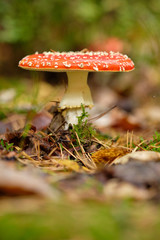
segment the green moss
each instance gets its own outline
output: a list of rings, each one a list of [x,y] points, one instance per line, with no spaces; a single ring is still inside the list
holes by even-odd
[[[81,143],[83,144],[88,143],[86,144],[90,144],[92,139],[92,136],[95,135],[95,131],[96,132],[91,123],[88,122],[88,118],[89,114],[85,111],[85,107],[81,104],[82,112],[82,114],[76,118],[78,118],[78,124],[74,124],[73,127],[73,129],[71,129],[72,136],[75,140],[76,139],[77,143],[78,144],[77,138],[76,138],[75,133],[76,132],[79,138]]]

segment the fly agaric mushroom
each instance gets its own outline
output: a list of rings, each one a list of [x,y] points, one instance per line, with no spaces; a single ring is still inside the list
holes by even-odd
[[[108,71],[113,72],[125,71],[130,71],[134,69],[134,64],[131,59],[127,56],[119,53],[109,52],[94,52],[86,50],[84,50],[77,52],[45,52],[41,54],[36,53],[25,57],[19,62],[19,67],[29,70],[45,71],[62,72],[66,72],[68,79],[68,87],[65,94],[60,103],[60,109],[65,110],[65,119],[68,124],[77,124],[77,116],[81,115],[81,103],[86,107],[84,108],[89,108],[93,107],[93,103],[89,87],[88,88],[87,82],[88,72],[104,72]]]

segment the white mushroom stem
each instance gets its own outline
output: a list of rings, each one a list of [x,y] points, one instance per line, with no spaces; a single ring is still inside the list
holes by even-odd
[[[65,119],[68,124],[77,124],[78,121],[77,116],[80,116],[82,112],[81,105],[82,103],[85,107],[85,108],[89,107],[89,108],[93,107],[93,103],[91,95],[90,90],[87,83],[88,72],[86,71],[69,71],[67,72],[68,80],[68,87],[62,100],[60,104],[60,108],[62,109],[66,109],[65,114]]]

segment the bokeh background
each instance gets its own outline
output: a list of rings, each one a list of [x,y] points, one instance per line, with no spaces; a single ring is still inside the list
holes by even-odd
[[[158,64],[160,52],[160,39],[159,35],[160,23],[160,2],[155,0],[146,1],[144,0],[125,0],[121,1],[117,0],[113,1],[109,0],[41,0],[0,0],[0,49],[1,53],[0,62],[1,70],[4,72],[16,71],[17,61],[22,57],[29,53],[40,51],[48,50],[52,48],[60,51],[79,50],[87,47],[92,50],[100,49],[107,50],[119,50],[128,54],[135,60],[137,68],[141,64]],[[16,68],[10,70],[6,65]]]
[[[20,0],[0,0],[0,75],[1,89],[8,87],[14,88],[18,85],[15,79],[23,80],[33,78],[31,73],[18,68],[18,61],[25,56],[37,52],[49,51],[51,49],[58,51],[76,51],[85,48],[95,51],[97,50],[121,52],[132,58],[135,64],[135,70],[129,73],[102,73],[90,74],[89,79],[89,84],[91,88],[94,101],[104,106],[99,111],[117,102],[126,111],[132,112],[138,106],[148,104],[158,105],[160,99],[159,89],[160,91],[160,30],[160,1],[154,0],[113,0]],[[59,75],[51,74],[40,75],[42,79],[51,83],[58,82]]]
[[[118,51],[129,56],[135,62],[135,70],[127,73],[90,73],[88,81],[96,107],[92,111],[92,117],[96,116],[114,105],[119,106],[94,123],[104,135],[111,136],[113,143],[122,146],[132,147],[132,142],[139,144],[139,138],[143,137],[141,143],[147,143],[143,139],[152,138],[156,130],[160,132],[160,25],[160,0],[0,0],[0,138],[4,137],[6,130],[15,130],[25,127],[29,121],[39,130],[49,125],[52,115],[47,111],[50,107],[46,104],[63,96],[67,80],[65,74],[45,73],[41,72],[36,73],[18,68],[18,63],[24,56],[37,52],[48,51],[52,49],[56,51],[76,51],[86,48],[95,51]],[[96,179],[100,179],[105,184],[113,173],[109,170],[105,177],[105,171],[97,175],[94,179],[80,174],[73,176],[73,190],[69,191],[68,171],[61,176],[56,172],[52,175],[51,170],[45,170],[45,174],[40,172],[40,176],[52,184],[58,186],[58,182],[66,178],[64,186],[71,202],[69,204],[66,196],[62,201],[50,202],[46,204],[21,197],[18,202],[16,197],[11,198],[3,196],[3,188],[0,194],[0,227],[1,239],[54,239],[88,240],[95,239],[159,239],[159,207],[158,174],[153,177],[154,169],[158,161],[145,166],[141,164],[127,170],[122,179],[120,189],[114,180],[107,193],[107,184],[102,187]],[[123,186],[123,181],[130,173],[133,177],[137,175],[137,181],[144,178],[145,186],[141,185],[140,191]],[[9,166],[23,171],[23,167],[14,162],[15,156],[9,153],[4,153],[6,164],[2,170],[10,175]],[[117,196],[124,196],[128,191],[129,197],[120,204],[118,200],[111,197],[109,204],[105,204],[108,197],[112,195],[115,188]],[[133,202],[134,197],[140,200],[145,194],[145,188],[149,192],[149,199],[153,197],[156,190],[158,198],[152,201]],[[29,165],[28,172],[37,176],[38,172]],[[155,139],[159,152],[160,135]],[[102,191],[106,192],[105,201],[99,195]],[[75,192],[74,188],[78,184],[82,185]],[[93,202],[95,194],[98,203]],[[85,205],[80,202],[86,199]],[[147,171],[148,178],[144,176]],[[123,137],[119,137],[119,131]],[[4,156],[0,156],[2,162]],[[154,202],[154,206],[148,205]],[[135,135],[138,139],[137,143],[135,137]]]

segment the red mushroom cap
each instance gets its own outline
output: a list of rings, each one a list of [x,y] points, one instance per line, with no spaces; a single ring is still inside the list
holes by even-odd
[[[120,54],[121,53],[108,52],[110,53],[104,52],[91,52],[87,51],[89,52],[61,52],[63,53],[57,52],[45,52],[41,54],[36,53],[36,54],[25,56],[19,63],[19,67],[30,70],[49,71],[73,71],[78,70],[83,71],[81,70],[90,71],[130,71],[134,69],[134,64],[130,58],[126,55]]]

